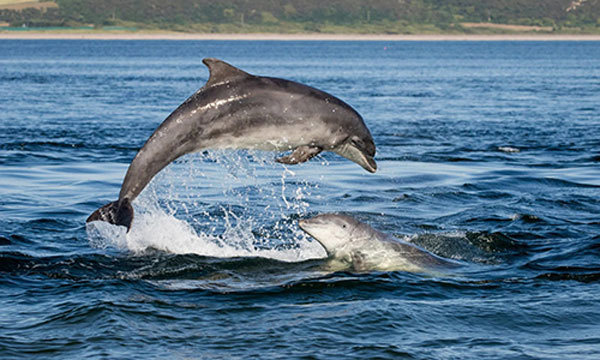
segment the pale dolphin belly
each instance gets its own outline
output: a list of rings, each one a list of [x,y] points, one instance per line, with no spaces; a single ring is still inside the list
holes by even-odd
[[[435,274],[441,274],[461,267],[461,264],[452,260],[443,258],[415,245],[396,239],[384,234],[384,237],[380,238],[371,239],[358,249],[354,248],[347,251],[343,248],[339,250],[335,257],[330,259],[327,265],[330,269],[334,269],[342,270],[345,268],[357,271],[400,271]]]

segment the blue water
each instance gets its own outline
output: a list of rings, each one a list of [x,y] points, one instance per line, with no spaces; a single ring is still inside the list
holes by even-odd
[[[0,48],[0,358],[44,358],[359,359],[600,359],[600,42],[241,42],[195,41],[0,41]],[[363,115],[377,146],[378,173],[372,174],[330,152],[295,167],[273,163],[274,153],[213,151],[186,156],[160,173],[135,202],[136,218],[130,234],[111,226],[85,226],[85,218],[98,207],[117,198],[123,175],[137,150],[165,117],[208,79],[200,59],[219,57],[252,73],[296,80],[326,90],[351,104]],[[387,233],[414,242],[439,255],[467,263],[468,271],[444,276],[399,272],[323,272],[324,250],[297,228],[297,219],[331,211],[345,211]]]

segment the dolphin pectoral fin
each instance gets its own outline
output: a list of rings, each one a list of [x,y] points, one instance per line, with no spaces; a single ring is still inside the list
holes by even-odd
[[[104,221],[111,224],[125,226],[129,232],[134,215],[133,208],[128,198],[125,198],[119,201],[115,201],[103,206],[95,211],[87,218],[86,222],[99,221]]]
[[[284,156],[276,159],[275,161],[280,163],[289,164],[296,164],[305,162],[317,155],[322,151],[322,148],[314,146],[309,146],[305,145],[296,148],[290,155]]]

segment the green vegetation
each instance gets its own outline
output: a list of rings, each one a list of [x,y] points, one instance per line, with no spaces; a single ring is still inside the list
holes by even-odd
[[[0,9],[0,22],[6,22],[13,26],[81,26],[92,25],[98,28],[114,26],[144,29],[190,32],[226,32],[230,33],[251,32],[301,33],[311,32],[334,33],[373,33],[396,34],[427,33],[499,33],[532,31],[566,33],[600,33],[600,0],[352,0],[169,0],[56,0],[58,8]],[[487,27],[483,24],[472,25],[466,23],[485,23],[532,26],[530,27]]]

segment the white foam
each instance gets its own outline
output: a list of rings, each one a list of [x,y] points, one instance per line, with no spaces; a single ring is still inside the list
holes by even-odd
[[[138,254],[150,249],[154,249],[175,254],[194,254],[213,257],[262,257],[285,261],[297,261],[325,257],[326,253],[318,243],[306,236],[289,217],[293,215],[304,215],[309,207],[305,200],[310,193],[311,186],[296,178],[295,172],[279,167],[267,166],[271,161],[256,155],[252,157],[241,155],[232,157],[228,154],[212,152],[207,155],[189,157],[160,173],[134,203],[135,219],[128,234],[124,228],[98,222],[88,225],[88,235],[92,246],[103,248],[110,246]],[[203,193],[208,198],[218,202],[217,211],[214,204],[207,205],[203,198]],[[262,204],[251,204],[251,198],[257,199],[257,191]],[[257,237],[253,231],[260,230],[267,236]],[[288,178],[295,180],[294,184],[287,183]],[[273,176],[279,176],[280,181],[273,181]],[[258,166],[248,162],[259,162]],[[258,167],[266,168],[259,171]]]
[[[508,146],[500,146],[499,148],[498,146],[498,151],[504,152],[507,153],[518,153],[521,151],[517,148]]]

